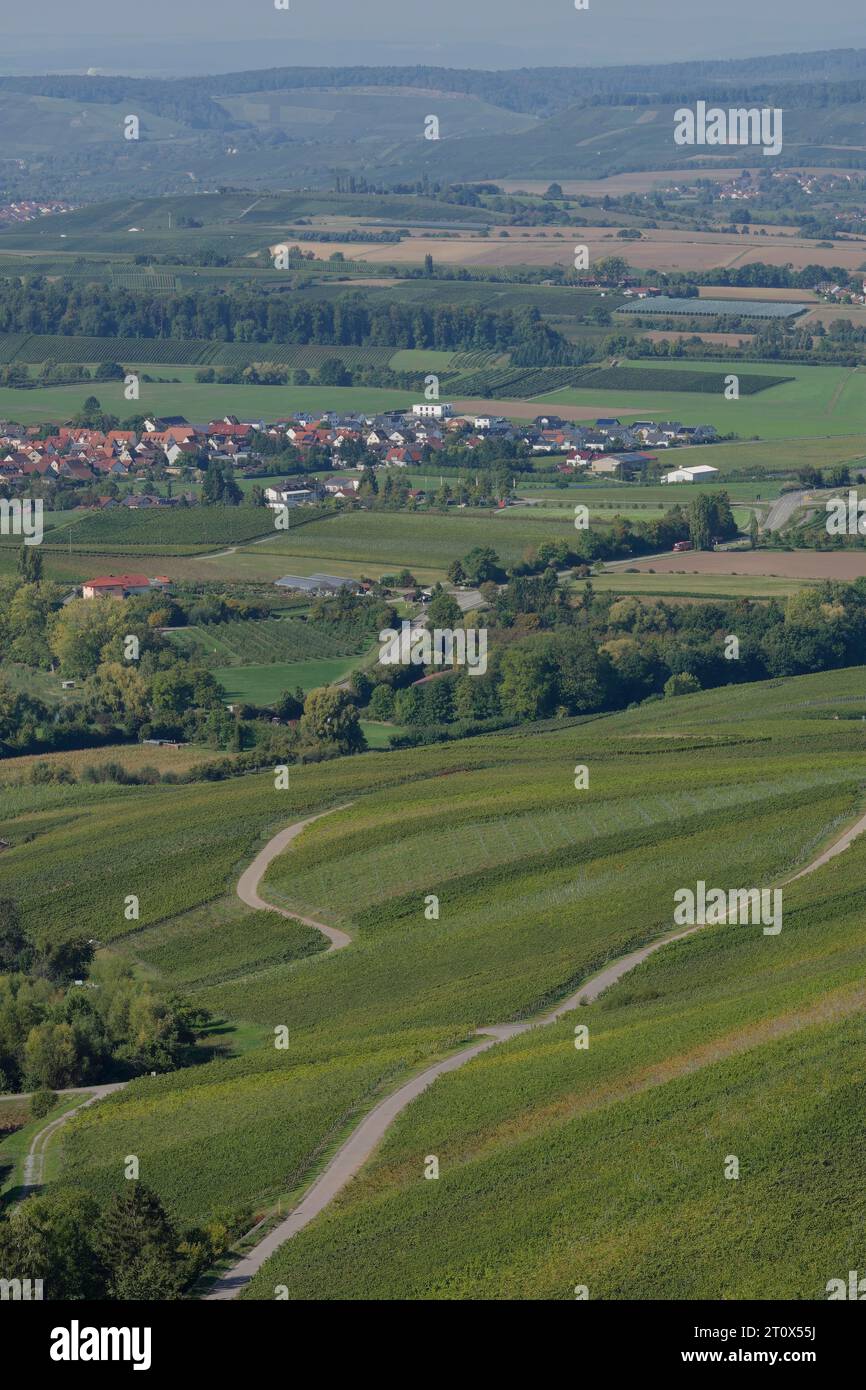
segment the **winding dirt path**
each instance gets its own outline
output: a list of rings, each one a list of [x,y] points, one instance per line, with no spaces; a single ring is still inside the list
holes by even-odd
[[[485,1026],[475,1031],[481,1040],[424,1069],[369,1111],[326,1165],[293,1212],[264,1237],[224,1275],[219,1278],[204,1297],[208,1300],[227,1300],[236,1297],[267,1260],[283,1244],[313,1220],[351,1180],[375,1150],[398,1115],[440,1076],[454,1071],[493,1046],[534,1029],[548,1026],[581,1006],[594,1002],[601,994],[662,947],[685,938],[702,929],[700,924],[663,936],[609,963],[552,1009],[525,1021]],[[321,930],[331,941],[331,951],[351,943],[349,936],[323,924],[277,909],[259,898],[256,888],[265,868],[306,826],[331,811],[307,818],[283,830],[268,843],[238,881],[238,895],[251,906],[274,910]],[[862,816],[803,869],[781,881],[783,885],[812,873],[848,847],[866,828],[866,815]]]
[[[118,1082],[60,1091],[58,1095],[75,1094],[80,1093],[85,1097],[80,1104],[74,1106],[39,1131],[32,1139],[24,1164],[22,1186],[20,1196],[22,1200],[43,1185],[45,1161],[48,1145],[54,1134],[74,1116],[84,1109],[110,1094],[123,1088],[128,1082]]]

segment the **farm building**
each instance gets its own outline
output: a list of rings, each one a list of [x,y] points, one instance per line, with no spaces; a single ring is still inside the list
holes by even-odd
[[[355,591],[359,591],[361,587],[356,581],[350,578],[334,576],[323,574],[315,574],[307,577],[292,575],[288,575],[275,582],[278,587],[314,594],[332,594],[344,588],[349,588]]]
[[[719,470],[708,465],[696,465],[698,466],[682,467],[661,476],[661,483],[680,483],[705,482],[710,481]]]
[[[82,588],[82,594],[85,599],[92,599],[98,597],[107,597],[124,599],[132,595],[148,593],[154,590],[167,591],[171,580],[164,576],[152,579],[140,574],[124,574],[117,576],[100,576],[85,582]]]
[[[292,487],[285,483],[275,487],[270,487],[265,490],[265,496],[267,505],[273,508],[294,507],[303,503],[316,501],[322,495],[322,491],[316,483],[311,487],[306,486]]]

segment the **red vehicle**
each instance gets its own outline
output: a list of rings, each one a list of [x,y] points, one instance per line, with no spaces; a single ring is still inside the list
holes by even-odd
[[[673,546],[673,551],[678,552],[687,551],[692,549],[693,545],[691,541],[684,540],[676,542]]]

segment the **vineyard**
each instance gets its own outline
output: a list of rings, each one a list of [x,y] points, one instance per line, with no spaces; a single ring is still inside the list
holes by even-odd
[[[19,788],[3,796],[4,823],[39,819],[40,835],[2,854],[0,890],[22,901],[28,921],[60,922],[85,912],[102,939],[219,1014],[261,1029],[262,1045],[236,1059],[139,1081],[73,1123],[62,1150],[65,1176],[102,1197],[123,1183],[115,1155],[135,1151],[169,1209],[192,1221],[297,1192],[353,1119],[418,1065],[463,1043],[477,1026],[526,1015],[577,987],[600,963],[668,928],[674,887],[701,879],[763,884],[799,866],[858,806],[857,723],[820,716],[862,694],[862,669],[663,701],[594,721],[493,736],[448,746],[293,768],[290,790],[277,792],[268,773],[210,786],[103,789],[76,803],[61,786]],[[449,1297],[473,1287],[476,1295],[568,1297],[575,1266],[612,1297],[631,1285],[676,1298],[709,1268],[714,1293],[730,1292],[730,1265],[714,1259],[713,1241],[778,1213],[797,1257],[784,1265],[785,1291],[812,1297],[816,1269],[849,1268],[860,1132],[840,1119],[860,1084],[852,1029],[864,965],[862,914],[866,856],[856,845],[830,869],[785,889],[785,928],[779,937],[723,924],[663,952],[581,1014],[594,1042],[576,1054],[571,1020],[505,1044],[433,1088],[399,1119],[378,1154],[332,1211],[278,1252],[250,1294],[272,1298],[275,1283],[286,1282],[293,1296]],[[346,806],[312,827],[271,867],[261,893],[275,904],[350,926],[357,944],[339,954],[298,962],[308,943],[290,923],[270,934],[227,896],[240,869],[273,830],[325,807]],[[664,1265],[633,1253],[646,1222],[676,1234],[676,1256]],[[756,1245],[749,1292],[769,1296],[781,1277],[776,1249]],[[835,1163],[822,1165],[799,1139],[816,1110]],[[726,1153],[743,1152],[750,1166],[734,1200],[718,1176]],[[116,908],[126,892],[141,892],[142,920],[132,932]],[[573,761],[590,756],[593,788],[574,799]],[[275,1020],[291,1020],[291,1048],[283,1055],[267,1043]],[[441,1183],[421,1184],[419,1154],[439,1154]],[[436,890],[441,920],[423,921],[424,893]],[[637,1204],[630,1181],[651,1185],[652,1205]],[[344,1254],[361,1232],[357,1261]]]
[[[338,356],[348,367],[365,365],[386,366],[393,355],[393,348],[331,345],[298,345],[267,342],[229,343],[200,339],[127,338],[50,335],[0,334],[0,363],[39,364],[49,360],[62,364],[118,361],[122,364],[135,363],[186,366],[244,366],[257,362],[268,362],[287,367],[316,369],[324,360]]]
[[[0,334],[0,365],[8,365],[15,361],[26,361],[29,359],[18,357],[19,353],[30,340],[32,335],[19,334]],[[44,360],[40,357],[39,361]]]
[[[725,389],[727,372],[696,371],[674,368],[619,367],[580,370],[570,382],[575,388],[597,390],[692,392],[721,396]],[[737,373],[740,395],[754,395],[773,387],[785,384],[795,379],[794,377]]]
[[[120,507],[102,512],[89,514],[75,520],[68,533],[73,550],[102,552],[115,550],[145,554],[164,549],[180,553],[245,542],[273,531],[273,515],[268,509],[259,507],[216,507],[199,506],[173,509],[165,508],[134,510]],[[51,536],[55,545],[63,546],[68,534],[60,528]]]
[[[179,289],[178,277],[174,272],[156,267],[148,267],[111,265],[110,276],[112,286],[140,292],[173,293]]]
[[[304,368],[316,371],[326,359],[339,358],[347,368],[370,366],[386,367],[394,353],[393,347],[364,347],[337,345],[298,345],[274,343],[231,343],[217,346],[216,354],[209,359],[210,366],[244,366],[254,362],[267,362],[292,369]]]
[[[471,372],[447,372],[440,377],[440,389],[453,396],[473,396],[481,398],[526,399],[574,385],[577,369],[573,367],[545,367],[533,368],[506,366]]]
[[[209,656],[217,656],[219,665],[274,664],[346,656],[358,650],[359,641],[349,642],[345,636],[332,634],[326,625],[290,619],[277,618],[261,620],[242,620],[183,629],[169,634],[185,655],[198,651]]]
[[[507,365],[509,360],[508,354],[502,354],[494,350],[477,350],[452,353],[451,368],[456,372],[465,373],[478,371],[495,366]]]

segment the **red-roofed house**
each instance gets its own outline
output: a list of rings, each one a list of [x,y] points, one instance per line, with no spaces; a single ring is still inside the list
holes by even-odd
[[[142,574],[125,574],[117,576],[100,576],[85,582],[82,589],[84,599],[92,599],[98,597],[107,597],[124,599],[134,594],[148,593],[153,589],[165,590],[170,582],[165,576],[152,580]]]

